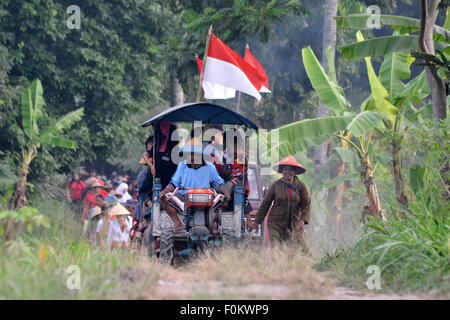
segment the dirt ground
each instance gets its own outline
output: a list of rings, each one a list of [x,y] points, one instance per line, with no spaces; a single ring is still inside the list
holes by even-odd
[[[244,248],[236,248],[225,250],[213,255],[204,255],[185,265],[175,268],[156,260],[150,261],[145,256],[134,268],[120,275],[118,293],[111,298],[126,299],[191,299],[195,300],[210,299],[229,300],[246,299],[277,300],[281,299],[366,300],[421,300],[440,299],[432,295],[400,294],[389,294],[378,292],[360,291],[335,285],[335,281],[327,274],[312,269],[313,260],[297,254],[295,248],[286,248],[282,250],[273,250],[269,252],[263,250],[257,251]]]

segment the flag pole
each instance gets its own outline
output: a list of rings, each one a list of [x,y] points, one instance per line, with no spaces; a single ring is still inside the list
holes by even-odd
[[[240,108],[241,92],[240,90],[238,93],[238,98],[236,106],[236,112],[239,113]],[[248,50],[249,46],[247,42],[245,48],[247,48]]]
[[[236,112],[239,113],[240,103],[241,97],[241,93],[239,90],[238,94],[238,98],[236,108]]]
[[[200,102],[201,98],[202,85],[204,77],[204,71],[209,47],[211,32],[212,34],[212,26],[211,24],[208,30],[207,38],[206,42],[204,55],[203,59],[202,72],[201,70],[199,85],[197,95],[196,102]]]

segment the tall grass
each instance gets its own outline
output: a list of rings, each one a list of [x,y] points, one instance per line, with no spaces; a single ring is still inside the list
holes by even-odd
[[[148,282],[139,289],[134,285],[124,283],[122,290],[116,292],[118,298],[175,299],[324,299],[330,297],[333,292],[333,281],[325,274],[318,272],[312,268],[312,259],[302,255],[298,247],[287,245],[269,250],[258,244],[244,242],[237,246],[228,246],[203,253],[192,259],[185,265],[175,268],[153,261],[137,264],[133,273],[138,280]]]
[[[0,255],[0,299],[102,299],[107,297],[110,292],[120,280],[120,272],[131,267],[134,261],[139,258],[127,251],[115,251],[93,247],[81,235],[81,226],[73,210],[60,201],[48,199],[41,199],[30,204],[37,208],[41,213],[50,218],[50,228],[38,228],[29,233],[24,233],[19,239],[6,243],[0,243],[1,250]],[[66,284],[73,271],[68,270],[69,266],[79,266],[81,283],[80,289],[69,289]]]
[[[341,284],[362,289],[366,287],[364,283],[369,276],[366,272],[367,267],[371,265],[379,265],[381,272],[381,287],[389,291],[417,291],[421,292],[433,290],[445,296],[450,296],[450,256],[449,251],[450,221],[448,203],[437,197],[432,196],[411,201],[409,209],[401,208],[405,215],[400,218],[396,214],[400,208],[391,207],[387,222],[373,219],[366,225],[369,229],[361,239],[352,249],[336,252],[334,256],[329,255],[323,259],[320,268],[334,271],[339,276]]]
[[[270,298],[303,299],[325,298],[331,295],[333,290],[333,283],[327,276],[312,269],[312,260],[301,255],[295,247],[287,246],[269,251],[254,243],[245,243],[238,246],[226,247],[202,254],[178,268],[174,268],[156,259],[150,260],[144,255],[128,250],[113,250],[93,247],[81,234],[79,219],[70,207],[60,201],[43,198],[30,203],[50,220],[50,228],[34,228],[31,232],[27,231],[13,241],[0,243],[0,299],[178,299],[182,298],[197,299],[239,299]],[[67,271],[70,266],[79,266],[81,281],[79,290],[67,288],[67,281],[73,273]]]

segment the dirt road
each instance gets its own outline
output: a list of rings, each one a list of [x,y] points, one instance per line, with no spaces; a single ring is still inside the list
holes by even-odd
[[[146,257],[133,269],[120,277],[116,295],[111,298],[130,299],[224,299],[228,300],[245,299],[259,299],[263,300],[278,299],[321,299],[344,300],[411,300],[434,299],[438,298],[431,295],[401,294],[390,294],[374,291],[360,291],[338,286],[329,274],[319,272],[312,268],[313,261],[301,255],[294,249],[267,252],[263,250],[258,251],[242,248],[236,249],[223,250],[211,255],[206,254],[183,266],[176,268],[161,263],[157,260],[149,261]]]

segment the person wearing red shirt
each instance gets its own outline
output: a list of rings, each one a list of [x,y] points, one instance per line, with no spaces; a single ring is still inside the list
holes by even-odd
[[[66,188],[66,194],[67,200],[68,202],[73,204],[77,210],[78,212],[82,201],[82,197],[83,191],[85,188],[85,184],[80,178],[78,174],[74,174],[73,179],[72,179],[67,183]]]
[[[88,221],[88,216],[89,210],[96,206],[97,202],[96,198],[98,194],[100,194],[103,189],[102,185],[97,181],[90,185],[89,190],[84,199],[83,204],[83,213],[81,219],[82,224],[83,224]]]

